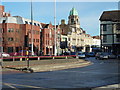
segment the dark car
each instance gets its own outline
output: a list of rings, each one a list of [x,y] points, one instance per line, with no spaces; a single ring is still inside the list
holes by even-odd
[[[117,54],[117,59],[119,59],[120,61],[120,53],[118,56]]]
[[[117,56],[111,53],[108,53],[108,58],[111,59],[116,59],[117,57]]]
[[[95,55],[95,53],[94,52],[90,52],[85,55],[88,57],[94,57]]]

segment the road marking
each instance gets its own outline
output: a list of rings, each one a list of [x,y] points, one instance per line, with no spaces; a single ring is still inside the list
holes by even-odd
[[[4,85],[8,85],[9,87],[14,88],[18,90],[18,89],[12,86],[13,85],[25,87],[34,88],[43,88],[43,87],[39,87],[27,85],[16,84],[10,83],[3,83]],[[46,88],[44,88],[44,89],[45,89]]]
[[[8,83],[2,83],[5,85],[16,90],[20,90],[10,84]]]

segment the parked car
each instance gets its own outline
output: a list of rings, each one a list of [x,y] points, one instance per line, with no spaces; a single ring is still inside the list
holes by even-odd
[[[118,56],[117,54],[117,59],[120,59],[120,53]]]
[[[85,54],[82,52],[78,52],[77,58],[78,56],[79,60],[81,58],[85,58]]]
[[[108,53],[108,57],[109,59],[113,59],[117,58],[117,56],[111,53]]]
[[[0,56],[5,57],[9,57],[11,56],[7,53],[4,52],[0,54],[2,55]]]
[[[96,59],[100,59],[99,58],[101,54],[101,52],[97,52],[95,56]]]
[[[95,53],[94,52],[90,52],[85,55],[88,57],[94,57],[95,55]]]
[[[108,53],[102,52],[98,54],[96,54],[96,59],[108,59],[109,55]]]

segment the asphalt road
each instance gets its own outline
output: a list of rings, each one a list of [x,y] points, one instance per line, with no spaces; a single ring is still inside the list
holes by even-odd
[[[88,60],[94,63],[94,64],[91,65],[86,67],[70,69],[56,71],[46,72],[29,73],[17,72],[11,72],[3,74],[3,89],[8,88],[14,88],[12,89],[21,88],[94,88],[96,87],[120,83],[120,77],[119,68],[120,60],[95,60],[93,56],[92,58],[87,58],[87,60]]]

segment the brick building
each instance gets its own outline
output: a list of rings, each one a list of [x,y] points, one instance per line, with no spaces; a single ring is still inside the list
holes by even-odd
[[[0,5],[0,17],[6,17],[11,16],[10,13],[4,12],[4,6]]]
[[[4,6],[0,5],[0,17],[5,17],[8,16],[6,17],[10,16],[10,13],[4,12]],[[3,50],[2,47],[3,49],[2,43],[3,37],[2,33],[3,35],[3,30],[4,29],[0,28],[0,52],[4,51]],[[0,24],[0,27],[2,27],[2,24]]]
[[[0,30],[0,52],[2,52],[2,27]],[[1,24],[0,26],[1,28]]]
[[[50,23],[51,24],[43,24],[42,22],[42,27],[43,29],[41,31],[41,41],[42,39],[41,44],[42,46],[41,51],[43,51],[43,55],[54,55],[54,51],[55,41],[55,33],[54,29],[55,31],[55,26]],[[56,47],[57,51],[57,54],[61,53],[60,52],[60,29],[59,25],[56,25],[56,42],[57,44],[56,45],[57,49]]]
[[[26,49],[26,45],[28,45],[27,48],[28,46],[30,51],[31,49],[31,37],[33,34],[33,40],[34,52],[37,53],[38,53],[39,50],[40,52],[40,31],[41,26],[40,22],[36,21],[34,21],[34,19],[32,24],[31,20],[18,16],[10,16],[10,14],[4,14],[4,7],[2,6],[0,6],[0,11],[1,9],[0,13],[1,17],[0,18],[0,30],[3,29],[3,33],[4,34],[0,35],[0,38],[3,38],[3,44],[2,42],[3,47],[3,51],[8,53],[19,52],[20,50],[24,50]]]
[[[42,50],[44,55],[53,55],[54,53],[54,39],[55,35],[54,28],[52,24],[42,24],[43,29],[42,30],[42,37],[41,37],[43,41],[42,42]]]

